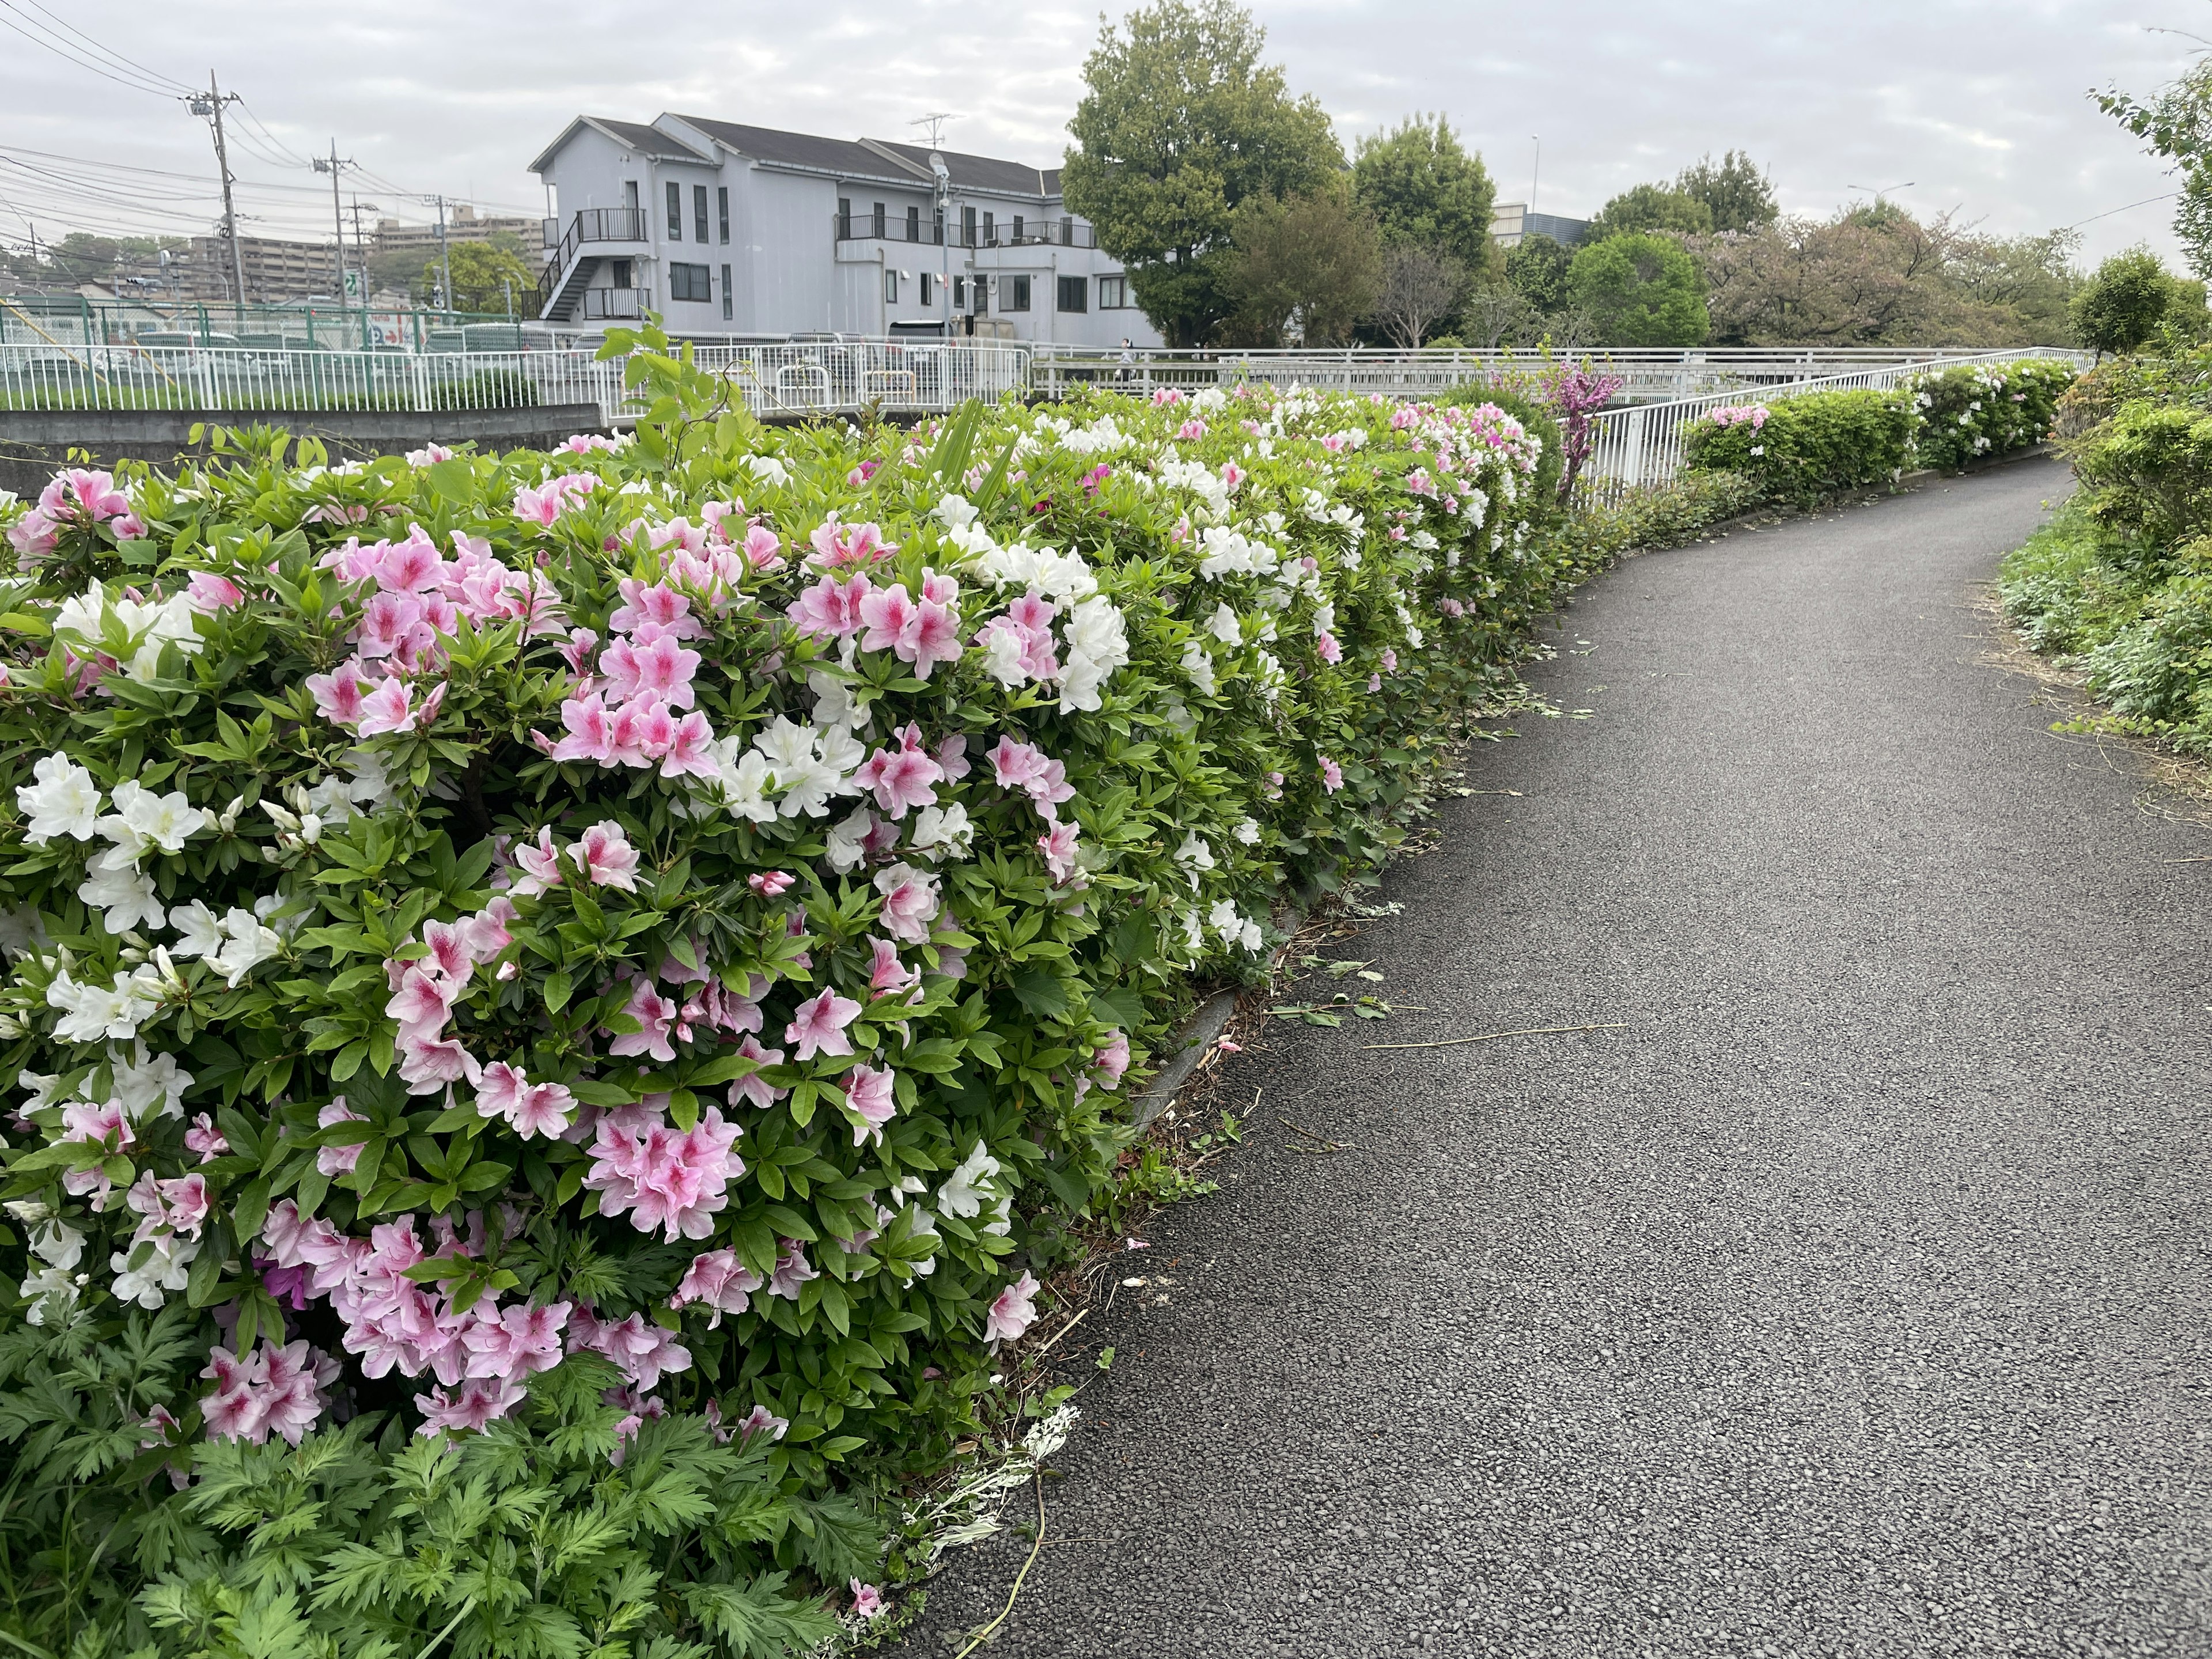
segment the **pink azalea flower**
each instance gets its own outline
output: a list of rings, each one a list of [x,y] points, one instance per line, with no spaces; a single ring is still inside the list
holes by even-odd
[[[368,686],[360,671],[358,657],[341,664],[327,675],[308,675],[303,683],[314,698],[319,715],[335,724],[353,726],[361,719]]]
[[[515,847],[513,855],[514,864],[523,871],[522,878],[515,881],[511,890],[520,896],[534,896],[564,883],[560,852],[555,847],[550,826],[541,828],[536,843],[523,842]]]
[[[468,1352],[467,1376],[514,1382],[558,1364],[563,1354],[562,1333],[572,1305],[565,1302],[540,1306],[516,1305],[495,1311],[485,1306],[461,1336]]]
[[[661,758],[660,775],[666,779],[690,775],[708,781],[720,778],[720,767],[713,752],[714,733],[704,714],[695,710],[676,723]]]
[[[948,781],[957,782],[969,775],[973,769],[966,757],[967,738],[964,734],[957,733],[948,737],[941,742],[936,753],[936,758]]]
[[[1105,1044],[1094,1052],[1094,1066],[1099,1075],[1099,1086],[1109,1091],[1117,1090],[1120,1081],[1131,1063],[1130,1042],[1126,1033],[1118,1029],[1111,1031]]]
[[[329,1178],[353,1171],[368,1136],[364,1134],[360,1140],[349,1145],[325,1146],[318,1148],[316,1155],[318,1172]],[[368,1121],[363,1115],[351,1110],[341,1096],[320,1109],[318,1116],[318,1127],[328,1128],[340,1122]]]
[[[1321,772],[1325,791],[1331,795],[1342,787],[1343,778],[1340,764],[1332,758],[1322,757],[1321,760]]]
[[[896,1112],[894,1091],[896,1072],[889,1067],[876,1069],[863,1066],[854,1067],[842,1080],[848,1108],[863,1121],[854,1128],[854,1145],[858,1147],[872,1135],[880,1145],[883,1127]]]
[[[866,630],[860,640],[860,648],[873,652],[895,648],[903,630],[915,617],[915,606],[903,583],[871,592],[860,602],[860,611]]]
[[[728,1100],[732,1110],[745,1103],[766,1110],[789,1091],[772,1086],[756,1073],[738,1080],[729,1090]],[[739,1056],[758,1061],[762,1066],[780,1066],[785,1061],[785,1050],[763,1048],[754,1036],[747,1035],[735,1050]]]
[[[748,885],[755,892],[771,899],[780,896],[795,884],[797,878],[787,872],[775,871],[753,874],[748,879]]]
[[[1316,635],[1316,649],[1322,660],[1333,665],[1341,662],[1343,655],[1341,647],[1331,633],[1322,629]]]
[[[592,1162],[583,1185],[601,1194],[600,1213],[613,1216],[631,1212],[633,1224],[641,1231],[663,1231],[669,1243],[680,1237],[705,1238],[714,1231],[713,1216],[726,1206],[727,1184],[744,1173],[745,1164],[731,1151],[742,1131],[710,1106],[689,1132],[677,1132],[656,1111],[602,1116],[590,1155]]]
[[[787,612],[802,637],[827,636],[843,639],[860,632],[863,623],[860,609],[872,588],[866,575],[856,574],[842,586],[826,574],[815,586],[805,590]]]
[[[773,1439],[779,1441],[783,1438],[789,1425],[788,1420],[771,1413],[763,1406],[756,1405],[745,1418],[739,1420],[736,1426],[741,1440],[750,1439],[752,1435],[764,1431],[769,1432]]]
[[[860,1618],[872,1620],[882,1615],[885,1609],[880,1591],[877,1586],[853,1578],[848,1583],[854,1599],[853,1613]]]
[[[866,942],[870,945],[872,955],[869,988],[876,994],[902,994],[918,990],[921,980],[920,971],[905,968],[897,956],[896,946],[891,941],[869,935]]]
[[[832,1056],[850,1055],[854,1051],[844,1030],[862,1013],[861,1004],[837,995],[827,987],[817,996],[799,1005],[785,1033],[785,1041],[794,1045],[796,1060],[802,1062],[813,1059],[818,1054]]]
[[[895,819],[903,818],[909,811],[936,805],[933,786],[944,779],[943,769],[921,745],[918,728],[909,724],[898,750],[878,749],[854,776],[860,787],[872,791],[878,807]]]
[[[644,978],[634,981],[631,996],[623,1012],[641,1023],[641,1030],[617,1034],[608,1051],[616,1057],[645,1054],[665,1064],[677,1058],[671,1042],[671,1030],[679,1006],[663,996]]]
[[[699,653],[681,647],[673,634],[664,634],[647,645],[638,646],[619,638],[599,654],[599,672],[607,678],[614,696],[625,701],[644,693],[653,695],[673,708],[690,708],[696,702],[693,679],[702,659]]]
[[[395,1042],[400,1057],[399,1075],[412,1094],[433,1094],[445,1086],[465,1080],[473,1085],[481,1079],[481,1066],[457,1038],[442,1038],[403,1026]]]
[[[416,712],[410,705],[408,688],[399,679],[387,678],[362,701],[356,732],[363,738],[386,733],[404,733],[416,729]]]
[[[187,1150],[198,1154],[203,1164],[230,1152],[230,1148],[226,1138],[216,1129],[209,1113],[200,1113],[195,1116],[185,1136],[185,1144]]]
[[[579,842],[569,850],[574,861],[588,877],[592,884],[611,886],[628,892],[635,892],[638,856],[621,826],[613,821],[603,821],[588,828]]]
[[[1033,1323],[1036,1316],[1032,1299],[1042,1286],[1026,1269],[1018,1279],[1006,1287],[990,1306],[984,1334],[985,1340],[994,1343],[1002,1340],[1018,1340]]]
[[[386,969],[398,969],[399,976],[398,988],[385,1006],[385,1013],[399,1023],[403,1030],[434,1036],[445,1025],[459,987],[418,964],[390,963]]]
[[[996,782],[1003,788],[1027,788],[1030,783],[1042,778],[1048,760],[1040,748],[1003,735],[987,757],[993,764]]]
[[[781,1253],[766,1288],[769,1294],[797,1302],[802,1283],[819,1277],[819,1270],[806,1260],[804,1245],[795,1239],[780,1239]]]
[[[1381,673],[1370,673],[1367,684],[1367,690],[1370,694],[1379,692],[1383,685]]]
[[[668,1305],[678,1310],[695,1303],[702,1304],[711,1310],[708,1329],[717,1329],[724,1314],[741,1315],[749,1310],[750,1295],[763,1288],[764,1281],[760,1275],[744,1266],[732,1249],[721,1249],[696,1256],[679,1283]]]
[[[842,525],[834,517],[811,532],[811,541],[815,551],[807,562],[826,569],[870,565],[896,552],[897,544],[884,543],[879,526],[871,522],[853,526]]]
[[[1056,823],[1046,834],[1039,837],[1036,844],[1046,860],[1055,884],[1064,884],[1074,876],[1079,867],[1077,858],[1078,826],[1072,823]]]
[[[416,1433],[427,1436],[444,1431],[474,1432],[482,1431],[489,1422],[504,1418],[526,1398],[526,1390],[518,1384],[505,1381],[476,1380],[460,1386],[457,1394],[449,1397],[446,1387],[434,1388],[428,1394],[416,1396],[415,1402],[425,1419]]]
[[[242,590],[228,579],[210,572],[194,572],[187,586],[187,600],[192,609],[203,615],[212,615],[243,604],[246,597]]]
[[[742,544],[742,550],[748,563],[755,571],[766,573],[780,568],[784,565],[781,541],[773,532],[763,526],[755,525],[749,527]]]
[[[938,914],[939,902],[937,877],[902,861],[876,873],[873,884],[882,897],[880,921],[884,931],[895,939],[911,944],[926,944],[929,936],[929,925]]]
[[[562,702],[559,711],[567,733],[548,751],[556,761],[591,761],[604,764],[612,763],[613,744],[611,718],[599,691],[568,698]]]

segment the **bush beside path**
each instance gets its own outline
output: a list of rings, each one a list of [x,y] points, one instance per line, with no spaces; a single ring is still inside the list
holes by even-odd
[[[1387,973],[1389,999],[1422,1011],[1324,1030],[1279,1021],[1224,1076],[1222,1103],[1259,1103],[1244,1148],[1218,1164],[1224,1193],[1157,1223],[1112,1310],[1067,1340],[1088,1419],[1046,1484],[1047,1542],[992,1653],[1067,1659],[1183,1655],[2188,1654],[2212,1641],[2200,1587],[2212,1499],[2204,1245],[2207,952],[2200,827],[2138,810],[2137,782],[2051,734],[2029,683],[1985,662],[1972,599],[2070,483],[2059,465],[2033,459],[1858,510],[1632,562],[1582,590],[1536,689],[1595,718],[1547,722],[1475,756],[1437,852],[1393,868],[1384,892],[1405,908],[1328,947]],[[1008,1536],[955,1561],[907,1652],[935,1656],[1000,1610],[1030,1543]],[[1631,1028],[1421,1050],[1364,1046],[1619,1020]],[[1278,1117],[1353,1148],[1316,1156]]]

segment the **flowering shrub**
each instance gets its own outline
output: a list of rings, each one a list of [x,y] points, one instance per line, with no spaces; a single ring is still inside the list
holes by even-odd
[[[2050,436],[2057,419],[2059,400],[2077,376],[2071,365],[2054,360],[2027,359],[1996,368],[1973,364],[1931,372],[1912,382],[1913,398],[1922,420],[1914,441],[1917,464],[1941,470],[1954,469],[1979,456],[2002,454],[2033,446]]]
[[[175,478],[72,474],[6,525],[16,565],[0,601],[0,1034],[9,1074],[0,1435],[17,1454],[0,1563],[57,1651],[85,1624],[161,1650],[243,1650],[414,1652],[445,1630],[455,1653],[781,1651],[825,1634],[824,1589],[872,1609],[873,1533],[849,1490],[941,1463],[992,1381],[991,1349],[1028,1331],[1065,1225],[1112,1178],[1126,1085],[1203,975],[1255,962],[1285,884],[1330,883],[1389,846],[1468,707],[1498,684],[1559,572],[1528,539],[1522,496],[1539,447],[1502,410],[1224,392],[966,412],[933,432],[758,428],[649,333],[629,368],[651,410],[634,437],[498,458],[439,452],[339,467],[283,444]]]
[[[1689,426],[1685,438],[1689,470],[1735,472],[1759,480],[1769,497],[1807,506],[1835,491],[1882,483],[1912,465],[1953,469],[1979,454],[2003,454],[2044,441],[2056,421],[2059,399],[2075,376],[2071,366],[2054,360],[2029,359],[1997,368],[1973,365],[1930,371],[1894,392],[1836,391],[1779,398],[1771,404],[1723,405]]]

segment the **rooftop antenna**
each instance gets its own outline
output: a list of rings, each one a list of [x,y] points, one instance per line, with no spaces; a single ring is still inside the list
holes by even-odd
[[[960,118],[955,112],[932,112],[910,121],[908,125],[919,127],[926,125],[928,129],[928,140],[930,148],[935,149],[941,147],[941,130],[944,123]]]

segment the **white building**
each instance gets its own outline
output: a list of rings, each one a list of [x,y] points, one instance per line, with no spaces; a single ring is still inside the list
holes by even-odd
[[[530,166],[550,187],[558,212],[546,221],[539,313],[548,322],[584,326],[658,311],[673,335],[774,337],[821,331],[878,337],[931,321],[999,337],[1097,347],[1160,345],[1162,338],[1133,302],[1123,267],[1098,249],[1091,226],[1063,211],[1057,170],[887,141],[833,139],[665,113],[650,125],[580,116]]]

